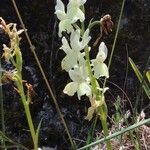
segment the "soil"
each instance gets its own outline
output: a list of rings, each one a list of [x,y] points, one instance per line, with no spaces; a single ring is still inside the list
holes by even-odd
[[[58,28],[58,21],[54,13],[56,0],[16,0],[16,2],[33,44],[36,48],[36,52],[52,88],[65,119],[71,134],[77,144],[78,147],[84,146],[86,141],[87,135],[92,123],[85,120],[84,118],[86,114],[89,103],[84,96],[80,102],[76,96],[69,97],[62,92],[66,84],[69,80],[67,73],[61,70],[61,61],[64,56],[63,52],[58,49],[61,45],[61,39],[57,36]],[[144,67],[150,54],[150,5],[149,0],[126,0],[123,16],[112,62],[110,72],[110,77],[107,85],[110,89],[106,96],[110,119],[115,112],[114,103],[118,96],[121,98],[122,108],[125,114],[126,110],[132,110],[126,96],[127,95],[134,107],[135,103],[136,97],[139,87],[139,83],[128,62],[128,57],[131,57],[138,66],[141,71],[144,70]],[[70,144],[59,115],[56,111],[55,106],[45,84],[42,76],[36,63],[24,34],[22,35],[21,48],[23,56],[23,78],[33,85],[36,94],[33,98],[33,104],[31,104],[31,111],[35,126],[37,126],[41,118],[43,118],[43,120],[40,132],[40,139],[39,143],[40,147],[44,146],[58,149],[59,150],[65,150],[70,149]],[[6,133],[7,136],[31,149],[32,147],[31,139],[26,120],[25,115],[20,98],[14,88],[14,84],[4,84],[3,86]],[[108,47],[110,54],[113,43],[121,7],[121,0],[112,1],[114,0],[87,0],[86,7],[86,23],[91,19],[99,20],[104,14],[111,14],[115,26],[109,35],[104,35],[101,40],[105,42]],[[7,23],[13,22],[16,23],[18,28],[22,28],[18,19],[14,8],[12,4],[11,0],[0,0],[0,16],[4,18]],[[144,107],[145,109],[146,117],[149,117],[148,107],[149,103],[148,99],[143,94],[143,103],[139,103],[139,113]],[[8,39],[0,30],[0,52],[2,55],[2,43],[9,43]],[[91,36],[93,37],[93,41],[98,37],[99,27],[95,27]],[[12,68],[11,64],[7,63],[2,60],[2,65],[4,69],[9,70]],[[95,131],[95,136],[101,132],[101,125],[99,121]],[[96,54],[98,48],[92,48],[92,55]],[[124,90],[125,95],[117,86]]]

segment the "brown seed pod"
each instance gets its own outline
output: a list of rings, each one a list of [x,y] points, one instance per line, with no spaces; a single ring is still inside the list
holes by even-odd
[[[104,16],[100,19],[100,28],[101,32],[104,32],[107,36],[109,32],[111,32],[114,25],[114,24],[111,19],[111,16],[108,14]]]
[[[100,35],[99,36],[96,40],[93,45],[95,47],[98,43],[103,35],[103,31],[107,36],[109,32],[111,32],[114,25],[114,24],[111,19],[111,16],[108,14],[104,16],[100,19]]]

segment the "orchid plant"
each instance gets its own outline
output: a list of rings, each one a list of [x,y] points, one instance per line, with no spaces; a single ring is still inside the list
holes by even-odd
[[[32,103],[31,98],[31,93],[33,89],[31,84],[27,83],[27,81],[23,80],[22,77],[22,68],[23,64],[22,53],[20,47],[20,41],[21,39],[20,34],[25,31],[23,29],[19,30],[18,31],[15,23],[11,23],[7,24],[6,23],[0,16],[0,29],[1,27],[7,36],[8,34],[8,36],[10,40],[9,46],[3,44],[3,53],[2,58],[4,58],[4,60],[12,64],[14,68],[13,70],[5,71],[4,72],[3,78],[5,78],[14,82],[15,90],[17,91],[21,98],[24,108],[26,115],[27,120],[31,135],[34,147],[34,150],[38,150],[38,138],[41,121],[37,129],[35,129],[32,118],[30,110],[30,104]],[[25,87],[26,86],[27,91],[26,93]]]
[[[61,0],[57,0],[57,3],[55,7],[55,13],[60,22],[59,23],[59,29],[58,34],[61,39],[62,37],[62,46],[59,48],[64,51],[66,55],[63,59],[61,63],[62,69],[66,71],[72,81],[68,83],[65,87],[63,91],[66,95],[72,96],[76,93],[79,100],[81,99],[81,96],[86,95],[89,99],[91,105],[88,109],[87,116],[84,118],[90,121],[93,117],[94,113],[100,116],[101,121],[105,136],[107,136],[109,133],[107,125],[107,106],[105,102],[105,98],[104,94],[108,88],[104,84],[101,88],[98,80],[102,77],[109,78],[109,73],[107,65],[105,63],[107,56],[108,50],[104,42],[100,43],[98,52],[95,59],[90,59],[89,54],[91,50],[89,43],[91,39],[90,32],[90,26],[93,26],[94,22],[90,22],[88,27],[85,31],[85,27],[84,23],[85,19],[84,5],[86,2],[86,0],[69,0],[66,9],[64,4]],[[111,150],[111,144],[109,140],[106,143],[108,149]],[[63,34],[65,31],[68,34],[67,39]],[[103,22],[98,22],[101,26]]]

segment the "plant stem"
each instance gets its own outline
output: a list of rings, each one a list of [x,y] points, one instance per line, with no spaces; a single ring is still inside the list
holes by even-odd
[[[30,130],[32,138],[34,145],[34,150],[38,150],[38,143],[36,143],[36,136],[34,126],[32,120],[30,111],[29,106],[29,105],[26,101],[26,104],[24,104],[24,108],[25,108],[26,115],[28,122],[28,123]]]
[[[21,72],[18,72],[18,78],[17,78],[18,80],[16,82],[17,87],[19,91],[19,93],[21,97],[22,102],[24,107],[25,112],[29,127],[32,139],[34,146],[34,150],[38,150],[38,143],[36,141],[36,134],[32,119],[30,110],[29,106],[29,102],[27,100],[25,95],[23,86],[22,81],[22,77]]]
[[[92,88],[93,93],[96,95],[97,95],[96,80],[95,78],[94,78],[90,64],[89,51],[89,50],[88,46],[86,46],[85,51],[86,63],[88,70],[91,82]]]
[[[105,104],[101,106],[98,108],[98,110],[100,114],[100,119],[102,124],[103,132],[104,130],[104,135],[106,138],[109,134],[109,132],[107,122],[107,114],[105,110],[103,110],[103,107],[107,107]],[[107,150],[112,150],[112,148],[110,140],[106,141]]]
[[[90,29],[94,27],[96,25],[100,25],[100,21],[95,21],[91,23],[88,27]]]

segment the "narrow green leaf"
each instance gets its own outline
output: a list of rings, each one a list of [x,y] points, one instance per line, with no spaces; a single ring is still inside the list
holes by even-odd
[[[19,147],[24,150],[28,150],[28,148],[27,148],[21,144],[14,141],[8,137],[1,131],[0,132],[0,140],[3,140],[8,143],[11,144],[13,144],[14,147]],[[9,148],[10,144],[8,147],[8,145],[3,145],[5,146],[1,145],[0,144],[0,148]]]
[[[88,133],[88,136],[86,141],[86,145],[91,144],[89,143],[93,142],[94,136],[94,132],[98,118],[98,115],[96,115],[95,119],[92,123],[91,127]],[[89,148],[85,149],[88,150],[89,150]]]
[[[147,78],[150,83],[150,71],[149,69],[146,73]]]
[[[150,88],[146,82],[145,79],[143,82],[143,77],[141,73],[131,58],[129,56],[129,61],[131,65],[131,66],[135,73],[137,77],[140,82],[141,84],[142,82],[142,86],[145,92],[149,99],[150,99]]]
[[[150,118],[147,119],[142,121],[141,121],[126,128],[122,129],[122,130],[108,136],[104,138],[103,138],[91,143],[91,144],[85,146],[78,149],[76,150],[84,150],[95,145],[99,145],[98,144],[106,141],[116,137],[130,131],[143,125],[150,122]]]
[[[35,142],[38,146],[39,133],[42,122],[43,118],[42,118],[39,123],[36,131],[35,140]]]

